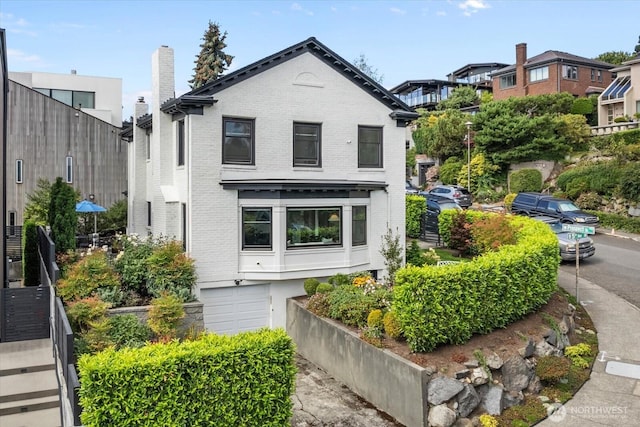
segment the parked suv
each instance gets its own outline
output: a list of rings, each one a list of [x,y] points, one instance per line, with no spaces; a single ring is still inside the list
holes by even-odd
[[[439,219],[438,219],[440,212],[446,209],[450,209],[463,210],[457,203],[450,199],[445,197],[426,194],[425,196],[426,202],[426,211],[424,227],[427,232],[439,233]]]
[[[462,208],[469,208],[472,204],[472,197],[466,188],[460,186],[454,185],[437,185],[427,192],[428,194],[440,196],[445,197],[454,201]]]
[[[510,210],[515,214],[518,214],[530,216],[543,215],[555,218],[564,223],[576,223],[597,226],[599,222],[598,217],[581,210],[569,200],[557,198],[540,193],[528,192],[517,193]]]

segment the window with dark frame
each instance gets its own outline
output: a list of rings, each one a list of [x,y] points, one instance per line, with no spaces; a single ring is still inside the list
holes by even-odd
[[[508,88],[516,86],[516,75],[514,74],[509,74],[500,77],[500,87],[501,89]]]
[[[151,134],[150,130],[147,129],[145,135],[145,142],[146,148],[145,146],[146,152],[146,160],[150,160],[151,158]]]
[[[366,210],[366,206],[352,206],[352,246],[359,246],[367,244],[367,227]]]
[[[184,120],[179,120],[177,123],[177,166],[184,166],[185,162],[185,125]]]
[[[152,224],[152,202],[148,201],[147,202],[147,226],[149,226],[149,228]]]
[[[529,80],[530,82],[534,82],[543,80],[547,80],[549,77],[549,68],[548,66],[544,66],[542,67],[534,68],[529,71]]]
[[[187,249],[187,206],[184,202],[181,205],[182,228],[182,242],[183,250],[186,251]]]
[[[272,250],[272,212],[271,208],[264,208],[242,207],[242,250]]]
[[[342,209],[339,207],[297,207],[286,209],[287,249],[326,246],[342,246],[342,241],[341,237],[342,233]]]
[[[294,123],[293,128],[293,166],[300,166],[321,167],[321,125],[310,123]]]
[[[563,65],[562,70],[562,74],[564,79],[577,80],[578,78],[578,68],[577,66],[567,65]]]
[[[72,156],[68,156],[66,157],[65,166],[65,177],[66,183],[73,183],[73,158]]]
[[[254,165],[254,153],[255,149],[254,144],[254,119],[223,118],[223,127],[222,162],[224,164]]]
[[[23,183],[23,160],[19,159],[16,162],[15,177],[16,183]]]
[[[16,212],[14,211],[10,211],[9,214],[9,235],[11,236],[15,236],[16,234]]]
[[[383,168],[383,154],[382,127],[358,126],[358,168]]]

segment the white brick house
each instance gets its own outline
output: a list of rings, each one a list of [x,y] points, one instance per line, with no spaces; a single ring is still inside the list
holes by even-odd
[[[383,236],[389,228],[404,241],[405,124],[418,115],[382,87],[312,37],[311,38],[174,99],[173,49],[163,46],[154,53],[152,61],[154,107],[150,116],[144,100],[136,104],[133,141],[129,148],[129,233],[175,236],[184,241],[187,252],[196,260],[198,279],[196,295],[204,304],[205,327],[219,333],[233,333],[265,326],[285,326],[285,298],[304,294],[303,281],[308,277],[326,278],[334,274],[370,270],[381,277],[385,266],[380,251]]]

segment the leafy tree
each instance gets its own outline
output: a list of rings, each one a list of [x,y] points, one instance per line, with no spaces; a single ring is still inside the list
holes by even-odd
[[[378,73],[378,69],[373,67],[369,65],[366,57],[364,54],[360,54],[360,56],[353,61],[353,65],[362,72],[364,73],[372,79],[379,84],[383,84],[384,75]]]
[[[48,214],[51,195],[51,184],[48,179],[39,178],[37,182],[37,186],[33,193],[27,194],[27,203],[24,210],[24,217],[25,223],[28,219],[34,221],[36,225],[44,225],[48,224]]]
[[[52,186],[51,191],[51,198],[49,208],[49,221],[51,228],[52,238],[56,245],[56,252],[63,253],[76,248],[75,236],[77,227],[77,214],[75,210],[77,195],[71,186],[64,182],[60,176]]]
[[[440,179],[443,184],[457,184],[457,178],[462,168],[467,164],[459,158],[454,156],[448,158],[440,167]]]
[[[455,109],[459,109],[476,105],[480,103],[480,99],[474,89],[469,86],[459,86],[453,90],[450,97],[440,102],[436,107],[438,110]]]
[[[452,156],[461,156],[465,150],[464,141],[467,131],[465,123],[469,120],[469,115],[463,113],[458,110],[450,109],[443,112],[427,112],[423,110],[418,111],[421,115],[416,121],[417,129],[413,133],[413,138],[416,145],[416,152],[441,159],[445,159]]]
[[[619,65],[626,61],[632,59],[635,55],[632,53],[621,51],[609,51],[599,55],[594,59],[605,62],[610,64]]]
[[[584,115],[576,114],[566,114],[557,117],[557,121],[558,127],[557,126],[558,135],[564,138],[566,142],[573,146],[578,145],[585,144],[591,136],[590,128]]]
[[[640,54],[640,35],[638,38],[638,45],[637,43],[634,49],[634,53],[635,51],[636,55]]]
[[[106,212],[99,214],[97,223],[99,232],[118,230],[126,228],[127,222],[127,199],[122,199],[110,206]]]
[[[494,188],[498,181],[498,174],[500,170],[499,166],[493,164],[487,159],[483,153],[475,153],[471,159],[470,166],[468,169],[466,164],[459,170],[457,180],[459,185],[467,187],[468,177],[470,171],[471,184],[470,188],[473,193],[485,192]]]
[[[230,66],[234,57],[225,53],[224,50],[227,46],[225,42],[227,34],[226,30],[222,36],[220,30],[218,23],[209,22],[208,28],[203,37],[204,42],[200,45],[201,49],[200,53],[196,58],[193,78],[189,82],[192,89],[196,89],[211,81],[216,79],[221,76],[226,69]]]

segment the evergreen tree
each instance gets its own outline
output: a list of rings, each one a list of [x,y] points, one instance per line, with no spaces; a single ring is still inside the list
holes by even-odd
[[[40,269],[38,252],[37,233],[37,227],[35,221],[29,219],[24,222],[23,233],[22,239],[24,259],[23,260],[23,268],[24,286],[39,286],[39,273]]]
[[[225,41],[227,34],[226,30],[222,36],[220,30],[218,23],[209,22],[208,28],[203,37],[203,42],[200,46],[201,50],[195,62],[194,74],[192,79],[189,82],[192,89],[196,89],[220,77],[225,70],[230,66],[234,56],[225,54],[223,50],[227,47]]]
[[[24,220],[33,220],[38,225],[44,225],[48,224],[48,213],[51,196],[51,184],[48,179],[39,178],[37,182],[37,187],[34,192],[27,195],[27,203],[24,209]]]
[[[71,186],[63,182],[62,178],[58,177],[52,186],[51,191],[51,198],[49,212],[49,221],[51,228],[51,236],[56,245],[56,252],[60,253],[64,253],[69,250],[75,249],[76,245],[75,237],[77,226],[77,215],[75,208],[77,198],[76,193]]]
[[[373,67],[369,65],[366,56],[362,54],[353,61],[353,65],[362,72],[368,76],[376,82],[382,85],[384,77],[384,75],[378,74],[378,69]]]

